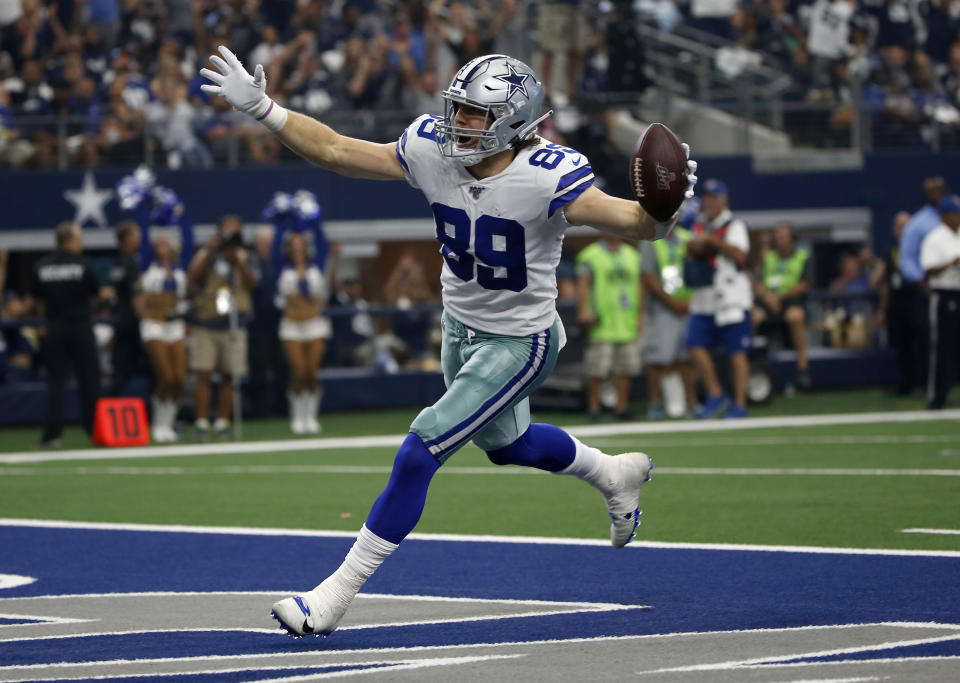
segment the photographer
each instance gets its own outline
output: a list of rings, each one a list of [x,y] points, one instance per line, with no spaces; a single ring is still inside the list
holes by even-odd
[[[211,397],[211,376],[215,370],[221,375],[217,417],[213,426],[216,436],[226,436],[229,429],[233,403],[233,387],[229,376],[239,377],[247,373],[247,333],[245,327],[251,314],[251,291],[257,284],[257,279],[249,266],[248,254],[243,245],[241,219],[235,215],[226,215],[219,221],[217,233],[211,239],[207,246],[198,250],[190,264],[187,275],[189,290],[194,293],[193,335],[191,341],[191,368],[195,374],[195,426],[197,439],[207,438],[210,428],[208,416]],[[230,321],[231,302],[236,306],[238,325],[235,338],[231,338]]]

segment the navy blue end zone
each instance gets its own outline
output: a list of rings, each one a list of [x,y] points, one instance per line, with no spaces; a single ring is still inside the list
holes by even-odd
[[[621,550],[594,546],[407,540],[365,587],[367,593],[614,603],[652,606],[648,609],[527,617],[515,619],[343,630],[326,639],[293,639],[243,628],[272,628],[268,604],[264,604],[262,624],[235,624],[237,630],[91,636],[52,641],[0,642],[0,662],[7,666],[62,661],[92,661],[121,656],[126,659],[153,657],[448,645],[884,622],[960,623],[960,557],[860,555],[754,551],[629,548]],[[0,527],[0,572],[39,577],[33,584],[0,591],[0,598],[88,593],[267,591],[311,588],[340,564],[353,539],[217,534]],[[143,630],[150,630],[150,614],[143,614]]]

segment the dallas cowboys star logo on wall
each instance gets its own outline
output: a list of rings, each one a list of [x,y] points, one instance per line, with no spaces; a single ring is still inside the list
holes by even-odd
[[[516,71],[512,65],[508,63],[509,74],[495,76],[495,78],[508,84],[509,88],[509,92],[507,97],[508,101],[517,92],[521,92],[525,97],[529,97],[525,84],[530,74],[521,74]]]

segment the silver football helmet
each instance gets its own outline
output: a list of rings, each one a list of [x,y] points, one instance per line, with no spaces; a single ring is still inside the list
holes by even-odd
[[[444,102],[444,119],[437,124],[437,142],[443,155],[455,159],[465,166],[470,166],[487,157],[510,148],[534,134],[538,124],[553,112],[541,114],[544,98],[543,87],[533,70],[521,61],[504,55],[486,55],[471,60],[456,73],[449,87],[442,94]],[[470,128],[456,125],[457,109],[461,104],[486,112],[484,128]]]

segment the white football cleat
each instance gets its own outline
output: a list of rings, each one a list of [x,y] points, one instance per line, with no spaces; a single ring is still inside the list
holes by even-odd
[[[322,428],[318,422],[315,417],[308,416],[304,422],[304,429],[305,433],[312,434],[316,434],[320,433]]]
[[[634,537],[641,512],[638,506],[642,485],[651,479],[650,472],[653,467],[651,459],[644,453],[635,452],[615,455],[612,464],[611,479],[614,484],[609,493],[605,494],[608,513],[611,519],[611,543],[616,548],[622,548]]]
[[[299,416],[291,420],[291,430],[293,434],[297,435],[301,435],[306,433],[306,427],[302,419],[301,420]]]
[[[308,635],[328,635],[336,629],[347,610],[349,603],[344,605],[337,600],[328,585],[329,578],[314,589],[306,593],[281,600],[274,604],[271,611],[272,617],[280,623],[280,627],[296,638]]]

